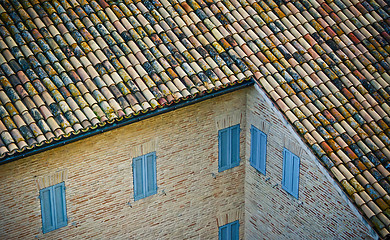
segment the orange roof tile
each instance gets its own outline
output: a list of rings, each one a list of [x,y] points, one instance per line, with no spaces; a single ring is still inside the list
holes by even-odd
[[[29,151],[101,126],[120,121],[228,87],[252,78],[265,90],[317,156],[328,169],[382,237],[389,234],[390,152],[390,109],[388,103],[390,96],[390,8],[384,0],[264,0],[141,0],[106,1],[62,0],[5,0],[0,7],[0,154],[3,159],[16,153]]]

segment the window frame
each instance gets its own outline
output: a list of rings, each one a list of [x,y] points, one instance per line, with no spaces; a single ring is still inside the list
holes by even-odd
[[[222,129],[218,130],[218,171],[221,172],[231,168],[233,168],[240,165],[240,132],[241,134],[240,124],[238,124]],[[227,138],[227,142],[226,153],[223,152],[223,142],[222,135],[226,132],[228,136]],[[237,158],[235,161],[233,158],[233,150],[232,146],[233,144],[233,140],[236,140],[237,144],[237,149],[234,150],[236,150]],[[222,166],[222,154],[226,154],[227,158],[227,164],[226,166]],[[234,130],[238,130],[237,136],[233,136],[233,131],[236,131]],[[236,137],[236,139],[233,138]]]
[[[228,233],[226,240],[239,240],[239,226],[240,228],[239,220],[237,220],[226,224],[222,226],[219,226],[218,236],[218,240],[224,240],[221,235],[222,229],[227,228],[227,232],[231,234],[229,235]],[[232,226],[234,225],[237,224],[236,234],[237,234],[236,236],[232,236],[231,231],[232,233]]]
[[[66,200],[66,195],[65,191],[66,189],[65,184],[66,183],[62,182],[42,189],[40,189],[39,196],[41,208],[42,231],[44,234],[66,226],[68,225],[67,211]],[[51,215],[47,216],[51,219],[53,226],[46,227],[46,218],[47,220],[46,211],[47,203],[43,197],[47,191],[49,195],[50,206],[49,213]],[[59,188],[62,191],[60,192],[61,196],[59,200],[57,195],[56,197],[56,192]],[[59,214],[59,210],[61,210],[63,218],[61,221],[58,221]],[[58,209],[58,203],[61,203],[62,209]]]
[[[144,155],[133,158],[132,164],[133,178],[134,201],[136,201],[153,195],[157,193],[157,182],[156,159],[156,152],[150,152],[152,153],[144,154]],[[142,193],[138,194],[136,193],[139,191],[138,187],[138,183],[139,179],[136,176],[140,173],[136,173],[137,169],[136,165],[136,161],[141,161],[142,167],[141,173],[142,179]],[[152,157],[152,166],[151,164],[152,169],[148,169],[148,157]],[[149,184],[151,179],[149,178],[152,178],[152,189],[148,189]],[[151,172],[153,174],[149,177],[148,177]]]
[[[284,147],[283,152],[283,170],[282,187],[285,191],[297,199],[299,198],[299,186],[300,164],[300,158],[290,151]],[[291,181],[291,182],[286,181],[289,177]]]
[[[257,128],[255,126],[251,125],[251,138],[250,159],[250,165],[256,169],[258,171],[264,175],[266,175],[266,171],[267,149],[267,134],[266,134]],[[256,151],[256,153],[253,152]]]

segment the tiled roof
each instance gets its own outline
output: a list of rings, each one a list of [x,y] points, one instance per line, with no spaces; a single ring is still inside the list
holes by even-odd
[[[0,153],[3,158],[18,152],[24,151],[113,122],[128,118],[235,84],[251,78],[255,78],[342,187],[361,212],[383,238],[390,232],[390,163],[390,108],[388,104],[390,97],[390,8],[385,0],[331,0],[267,1],[244,0],[165,0],[85,1],[81,0],[27,1],[0,1],[0,102]]]
[[[192,13],[194,20],[199,22],[196,26],[189,16],[181,17],[186,12],[177,4],[178,11],[167,3],[145,1],[110,4],[103,1],[1,1],[0,16],[0,99],[2,104],[0,108],[0,153],[2,157],[32,148],[111,122],[118,121],[180,101],[191,98],[246,80],[253,75],[241,58],[242,52],[236,52],[226,40],[219,42],[223,37],[222,33],[215,29],[215,24],[221,25],[214,16],[214,23],[208,19],[202,24],[198,16]],[[200,7],[195,1],[185,6],[187,10]],[[213,36],[212,32],[219,35]],[[230,34],[225,30],[224,34]]]
[[[312,1],[303,0],[294,2],[275,2],[270,1],[256,3],[252,2],[241,3],[248,12],[251,6],[261,17],[262,31],[267,37],[260,39],[267,45],[261,49],[259,55],[264,54],[270,63],[264,65],[266,69],[262,72],[266,77],[260,80],[261,84],[317,156],[342,186],[353,202],[379,233],[383,237],[389,234],[390,216],[390,187],[389,183],[390,109],[388,104],[390,99],[390,75],[390,44],[390,9],[386,2],[372,0],[359,2],[358,0]]]
[[[370,222],[382,237],[389,235],[390,215],[390,176],[389,172],[390,144],[390,108],[388,104],[390,99],[390,56],[390,8],[384,1],[332,0],[303,0],[292,2],[276,2],[268,1],[256,3],[252,1],[241,3],[248,13],[260,16],[262,20],[257,24],[262,24],[260,28],[264,38],[260,38],[266,45],[259,50],[259,57],[265,55],[263,62],[270,61],[262,72],[265,78],[260,79],[261,84],[298,132],[342,187],[361,212]]]

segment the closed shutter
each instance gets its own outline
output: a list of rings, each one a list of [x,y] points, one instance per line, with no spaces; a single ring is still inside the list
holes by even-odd
[[[41,214],[42,218],[42,229],[43,233],[46,233],[55,229],[55,222],[53,208],[54,203],[53,205],[52,187],[50,187],[40,190]]]
[[[282,188],[284,188],[287,192],[291,193],[292,192],[292,188],[293,166],[292,156],[291,152],[285,149],[284,148],[283,156],[284,154],[283,169],[283,177]]]
[[[142,156],[133,159],[133,172],[134,192],[134,199],[137,200],[143,198],[145,194],[144,189],[144,172],[143,165]]]
[[[258,169],[258,163],[259,155],[258,157],[259,151],[258,147],[259,145],[259,136],[258,132],[256,128],[252,126],[251,129],[251,148],[250,163],[253,168]]]
[[[299,175],[300,163],[300,159],[296,156],[294,154],[293,159],[293,176],[292,191],[292,195],[297,198],[298,198],[299,188]]]
[[[256,127],[252,126],[251,129],[251,153],[250,160],[251,166],[258,170],[261,173],[265,175],[266,173],[266,157],[267,139],[267,135],[256,128]]]
[[[219,229],[219,240],[228,240],[229,238],[229,226],[227,225],[223,225],[225,226],[221,226]]]
[[[146,188],[145,190],[146,196],[152,195],[156,193],[157,192],[156,175],[156,157],[155,153],[150,153],[145,156],[145,168],[146,182],[145,186]]]
[[[219,240],[239,240],[239,222],[237,219],[237,221],[229,223],[220,227],[219,228]]]
[[[138,200],[157,193],[156,167],[156,154],[157,153],[153,152],[133,159],[133,171],[134,193],[134,200]]]
[[[229,154],[229,134],[228,129],[223,129],[219,131],[219,170],[220,172],[225,170],[228,168]]]
[[[259,132],[259,140],[260,144],[259,149],[259,160],[258,169],[262,174],[266,175],[266,164],[267,140],[267,135],[262,132]]]
[[[283,173],[282,188],[292,195],[296,198],[298,198],[299,188],[299,176],[300,160],[297,156],[286,149],[284,149],[283,154]]]
[[[65,196],[65,187],[64,182],[61,183],[54,186],[53,185],[54,199],[54,208],[55,214],[56,228],[59,228],[67,225],[66,203]]]
[[[219,166],[219,172],[221,172],[228,169],[239,165],[240,159],[240,124],[234,126],[220,130],[219,131],[218,140],[219,138],[219,156],[218,160]]]
[[[240,125],[236,125],[231,127],[230,128],[230,133],[231,147],[230,145],[231,153],[231,167],[234,167],[239,165],[240,157]]]
[[[230,226],[231,238],[229,239],[234,240],[239,240],[239,223],[240,222],[237,221],[233,222]]]

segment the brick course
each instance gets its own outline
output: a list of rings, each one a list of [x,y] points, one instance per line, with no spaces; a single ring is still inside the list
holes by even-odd
[[[314,163],[310,153],[301,153],[300,196],[298,201],[281,189],[283,136],[289,132],[280,119],[259,96],[255,89],[251,87],[221,96],[85,139],[0,166],[0,239],[72,239],[100,239],[113,238],[124,239],[218,239],[218,226],[239,216],[241,239],[268,239],[292,238],[347,239],[366,238],[369,230],[355,214]],[[66,196],[68,219],[68,226],[45,234],[41,230],[41,217],[37,179],[52,175],[59,171],[66,171]],[[151,141],[156,141],[158,194],[133,202],[132,156],[131,149]],[[216,121],[225,114],[241,112],[241,159],[240,166],[218,173],[218,134]],[[267,177],[259,174],[249,165],[250,125],[257,124],[259,119],[268,118],[271,124],[268,139]]]
[[[290,150],[291,144],[286,146],[287,142],[294,142],[293,135],[284,123],[268,104],[254,88],[249,88],[247,98],[247,110],[246,117],[247,121],[246,138],[246,160],[250,157],[250,125],[258,126],[259,118],[270,122],[270,128],[267,138],[267,151],[266,176],[259,173],[250,165],[249,160],[245,161],[246,174],[245,179],[245,233],[246,239],[372,239],[369,235],[369,229],[355,214],[347,203],[340,195],[314,162],[317,161],[310,152],[301,149],[299,156],[300,162],[299,200],[295,198],[281,188],[283,164],[283,156],[282,151],[285,146]]]
[[[244,238],[244,223],[243,219],[244,201],[244,161],[237,167],[218,173],[218,132],[216,128],[215,118],[228,112],[245,112],[246,90],[228,94],[126,126],[0,166],[0,239],[32,239],[36,237],[40,239],[84,239],[88,238],[97,239],[117,238],[122,239],[216,239],[218,235],[218,217],[239,211],[241,215],[240,224],[240,236]],[[68,176],[65,182],[68,220],[68,226],[43,234],[41,230],[41,218],[39,196],[36,179],[66,169]],[[133,200],[132,154],[130,148],[152,140],[156,140],[158,194],[137,201]],[[245,137],[242,131],[241,144],[241,160],[245,157],[244,145]],[[217,176],[214,180],[212,173]]]

